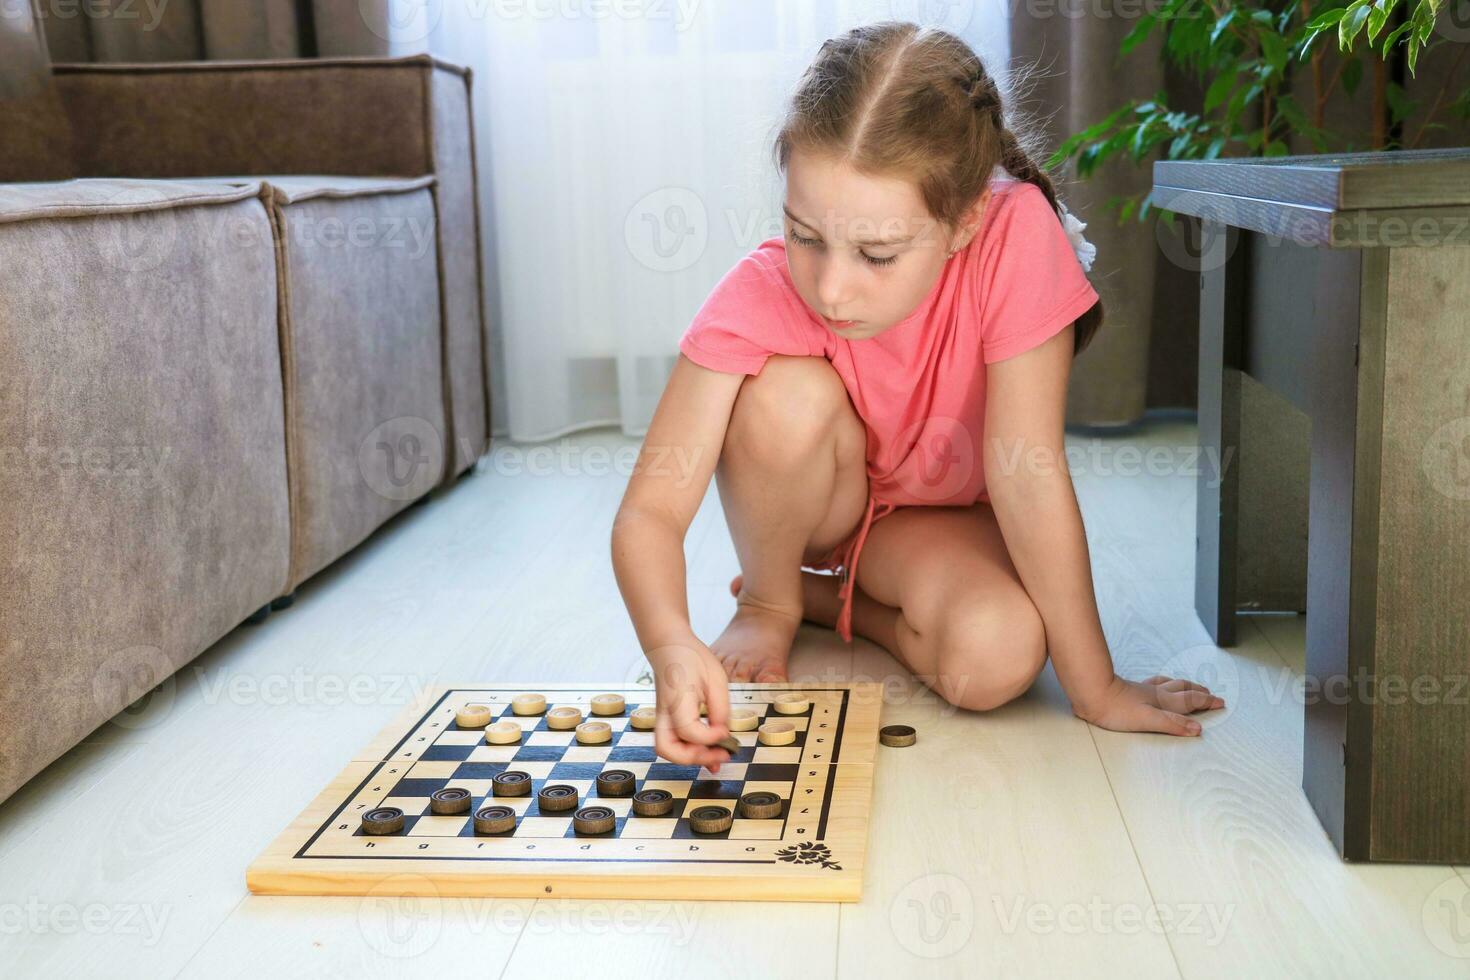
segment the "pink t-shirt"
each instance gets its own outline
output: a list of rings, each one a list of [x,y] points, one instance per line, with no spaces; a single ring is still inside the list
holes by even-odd
[[[769,238],[743,258],[720,280],[680,340],[679,349],[693,362],[714,370],[756,375],[771,354],[821,356],[832,362],[866,428],[869,498],[863,522],[846,540],[810,568],[842,570],[842,609],[836,627],[843,640],[851,641],[851,604],[857,560],[871,524],[902,505],[970,505],[987,497],[982,455],[987,364],[1023,353],[1063,330],[1098,301],[1057,216],[1039,188],[1026,182],[997,178],[978,233],[966,247],[948,259],[928,296],[905,319],[877,336],[849,341],[832,333],[796,292],[787,266],[784,237]]]

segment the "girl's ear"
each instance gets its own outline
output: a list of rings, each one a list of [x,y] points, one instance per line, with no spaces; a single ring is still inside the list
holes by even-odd
[[[985,210],[991,197],[992,189],[988,184],[976,200],[962,215],[960,225],[951,254],[960,250],[969,244],[977,233],[983,220]]]

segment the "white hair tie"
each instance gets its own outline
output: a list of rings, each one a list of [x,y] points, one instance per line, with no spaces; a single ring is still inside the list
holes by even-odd
[[[1079,263],[1086,272],[1090,270],[1096,255],[1096,247],[1085,238],[1082,233],[1086,226],[1085,222],[1081,221],[1066,208],[1065,204],[1059,201],[1063,228],[1073,248]]]

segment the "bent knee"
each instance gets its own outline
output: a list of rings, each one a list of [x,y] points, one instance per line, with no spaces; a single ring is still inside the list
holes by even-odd
[[[801,357],[773,353],[757,375],[752,375],[741,383],[728,426],[737,437],[743,432],[758,436],[752,443],[786,454],[803,454],[830,436],[843,410],[851,410],[846,387],[826,357]]]
[[[1030,688],[1044,667],[1047,655],[1044,625],[1033,604],[1023,595],[1022,599],[1002,605],[993,601],[956,610],[940,633],[936,634],[939,694],[952,704],[970,710],[990,710],[1014,700]]]
[[[743,382],[735,401],[736,411],[740,408],[769,416],[772,420],[809,419],[827,420],[848,402],[846,387],[826,357],[797,357],[786,354],[772,354],[758,375],[752,375]]]

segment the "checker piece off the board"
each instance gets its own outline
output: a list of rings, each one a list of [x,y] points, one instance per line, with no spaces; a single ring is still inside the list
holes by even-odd
[[[715,772],[658,758],[653,742],[654,692],[648,688],[529,685],[451,688],[429,692],[379,735],[251,866],[246,879],[252,891],[264,894],[364,894],[375,890],[446,896],[649,898],[852,901],[860,899],[882,686],[874,683],[831,683],[807,687],[795,684],[731,684],[730,759]]]

